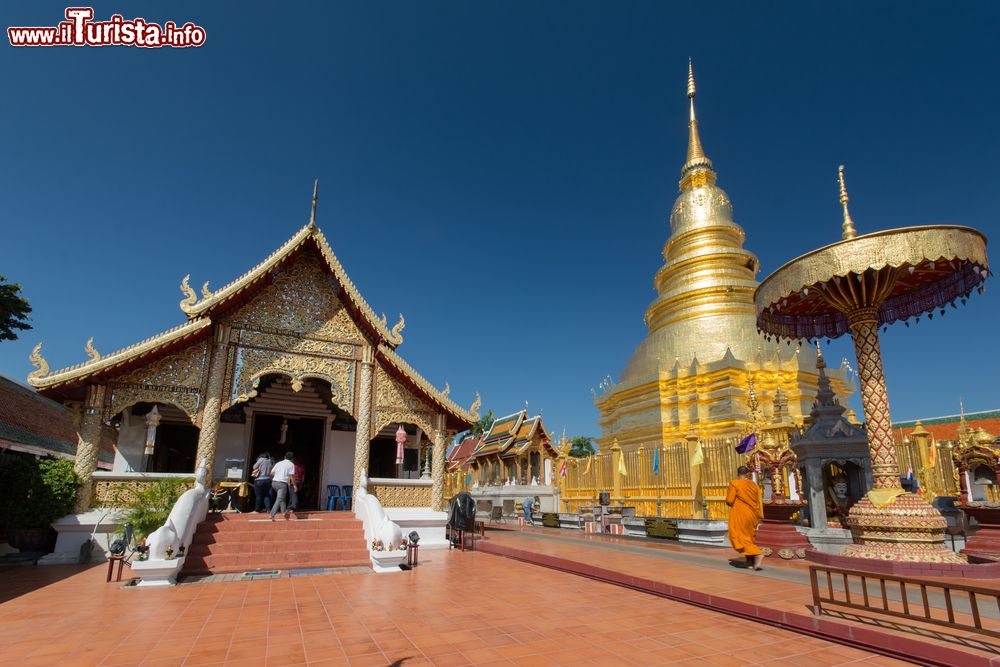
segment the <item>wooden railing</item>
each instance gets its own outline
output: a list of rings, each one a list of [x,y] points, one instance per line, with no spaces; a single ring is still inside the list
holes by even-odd
[[[956,584],[944,583],[829,567],[820,565],[810,565],[810,574],[814,611],[817,616],[822,613],[823,605],[832,605],[857,610],[871,611],[895,617],[949,627],[955,629],[1000,638],[1000,631],[983,627],[985,604],[1000,611],[1000,590]],[[930,605],[929,595],[940,595],[944,598],[946,618],[933,615],[932,610],[939,609]],[[971,623],[956,617],[956,598],[967,602]],[[918,592],[920,597],[916,604],[911,603],[909,596]],[[898,592],[899,600],[890,599],[888,592]],[[841,584],[839,591],[834,582]],[[825,585],[821,586],[821,577]]]

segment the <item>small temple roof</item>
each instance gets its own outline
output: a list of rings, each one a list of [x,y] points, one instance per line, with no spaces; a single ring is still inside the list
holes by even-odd
[[[472,458],[479,458],[494,455],[504,458],[511,458],[523,452],[538,440],[554,455],[558,454],[551,445],[551,438],[542,424],[541,416],[528,417],[527,410],[524,409],[516,413],[496,419],[490,429],[483,436]]]
[[[77,447],[77,433],[73,423],[73,415],[69,409],[5,377],[0,376],[0,448],[41,456],[49,455],[71,459],[75,458]],[[113,443],[106,433],[102,433],[99,454],[99,468],[111,469],[113,461]]]
[[[467,462],[473,455],[480,442],[480,438],[470,436],[465,438],[457,445],[452,449],[447,458],[449,471],[453,472],[467,467]]]

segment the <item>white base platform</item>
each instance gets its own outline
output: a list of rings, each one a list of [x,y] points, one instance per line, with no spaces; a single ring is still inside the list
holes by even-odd
[[[422,549],[448,548],[448,542],[445,536],[445,529],[447,522],[447,514],[443,512],[436,512],[428,508],[385,508],[384,510],[388,518],[400,526],[403,537],[407,537],[411,531],[416,531],[420,535],[419,546]]]
[[[730,546],[728,535],[728,521],[697,519],[676,519],[678,530],[678,538],[680,542],[723,547]]]
[[[395,550],[393,551],[369,551],[372,567],[375,572],[397,572],[402,571],[399,567],[407,561],[407,550]]]
[[[175,585],[177,577],[183,566],[184,559],[175,559],[171,560],[157,560],[133,561],[130,566],[133,573],[139,576],[140,580],[135,586],[140,587],[158,587]]]
[[[119,520],[122,512],[99,509],[79,514],[73,514],[62,517],[52,524],[58,535],[54,552],[44,556],[38,561],[38,565],[48,565],[75,564],[79,562],[80,548],[90,537],[97,525],[97,531],[94,537],[98,544],[92,551],[91,562],[105,562],[108,556],[109,543],[122,532]]]

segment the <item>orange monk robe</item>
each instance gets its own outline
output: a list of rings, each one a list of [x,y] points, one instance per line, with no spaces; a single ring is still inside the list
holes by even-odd
[[[737,479],[730,482],[727,492],[726,502],[731,508],[728,527],[728,533],[732,546],[741,554],[745,556],[755,556],[763,553],[755,543],[757,527],[762,518],[761,491],[758,485],[750,479]]]

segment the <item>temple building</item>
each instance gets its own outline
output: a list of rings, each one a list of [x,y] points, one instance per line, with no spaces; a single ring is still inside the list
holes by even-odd
[[[332,484],[345,496],[357,487],[362,471],[368,470],[368,491],[386,507],[443,509],[446,446],[454,434],[469,427],[477,419],[478,399],[470,410],[460,406],[411,368],[398,353],[405,320],[390,328],[384,316],[377,316],[347,275],[315,221],[315,194],[311,221],[262,262],[227,285],[213,291],[205,284],[198,295],[184,277],[180,307],[187,319],[174,328],[120,350],[102,355],[88,342],[89,360],[72,367],[50,372],[37,346],[32,356],[36,369],[28,379],[41,395],[77,411],[79,421],[75,468],[86,481],[81,494],[80,511],[119,492],[168,476],[190,476],[203,461],[213,481],[247,481],[253,462],[264,451],[279,459],[287,449],[295,452],[306,471],[302,509],[325,509]],[[106,426],[119,426],[112,471],[98,471],[98,440]]]
[[[688,90],[690,113],[687,158],[681,170],[680,193],[669,216],[671,232],[663,250],[664,264],[653,279],[657,295],[644,314],[649,333],[635,351],[617,382],[604,387],[594,401],[600,412],[601,445],[608,446],[616,440],[623,449],[679,442],[692,434],[700,438],[728,438],[742,434],[750,423],[746,398],[749,379],[753,378],[762,405],[771,406],[778,387],[785,393],[789,417],[799,425],[807,417],[817,393],[816,351],[809,347],[788,346],[766,341],[756,328],[753,298],[759,264],[757,257],[743,246],[746,232],[734,221],[732,202],[716,183],[717,175],[702,146],[694,108],[695,82],[689,65]],[[845,398],[854,389],[840,370],[828,373],[838,395]]]
[[[558,507],[558,471],[556,467],[560,454],[543,424],[540,414],[530,418],[526,408],[515,413],[495,419],[489,429],[479,438],[467,437],[454,448],[450,455],[448,490],[453,493],[468,491],[478,500],[488,501],[498,508],[506,502],[508,507],[519,506],[525,497],[537,497],[542,511],[556,511]]]

